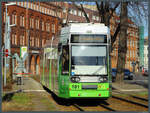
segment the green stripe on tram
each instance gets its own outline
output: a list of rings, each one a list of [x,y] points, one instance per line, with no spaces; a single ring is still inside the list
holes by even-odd
[[[51,65],[51,59],[50,61],[50,65],[49,69],[50,67],[49,72],[49,87],[51,90],[51,74],[52,76],[51,71],[52,73],[51,68],[52,70]]]

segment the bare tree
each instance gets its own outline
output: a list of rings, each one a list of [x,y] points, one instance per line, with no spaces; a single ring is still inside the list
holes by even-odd
[[[123,83],[124,74],[125,64],[126,55],[127,47],[127,37],[128,21],[128,15],[127,17],[128,13],[127,7],[128,3],[126,2],[122,2],[121,5],[120,21],[120,35],[119,39],[118,52],[118,56],[117,67],[117,71],[116,82],[121,83]]]

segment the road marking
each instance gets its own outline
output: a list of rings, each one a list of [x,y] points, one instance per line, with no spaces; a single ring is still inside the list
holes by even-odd
[[[45,90],[23,90],[23,92],[45,92]]]
[[[135,81],[149,81],[147,80],[132,80]]]
[[[131,89],[129,90],[119,90],[122,91],[149,91],[145,89]]]

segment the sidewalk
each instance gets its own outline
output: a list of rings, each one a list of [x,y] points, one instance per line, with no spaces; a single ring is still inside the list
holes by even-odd
[[[24,78],[23,81],[23,85],[17,85],[16,82],[13,86],[13,90],[18,90],[22,89],[24,92],[37,91],[38,93],[38,91],[42,92],[45,91],[42,86],[41,84],[34,80],[32,79],[34,78]]]
[[[115,90],[121,91],[125,92],[123,91],[127,92],[131,91],[132,92],[139,92],[148,91],[148,88],[146,88],[140,85],[134,84],[130,84],[124,83],[126,84],[121,85],[117,83],[112,83],[112,88]]]

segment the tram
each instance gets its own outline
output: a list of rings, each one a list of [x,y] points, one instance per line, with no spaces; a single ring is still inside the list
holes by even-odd
[[[110,31],[108,27],[103,24],[97,23],[71,23],[67,26],[62,28],[60,33],[59,38],[57,38],[53,37],[49,44],[49,46],[45,48],[44,49],[43,69],[41,79],[41,83],[53,92],[59,97],[68,99],[73,98],[95,98],[106,99],[110,97],[111,95],[111,83],[110,64],[111,66],[110,59],[110,53],[109,51],[111,39],[110,41]]]

